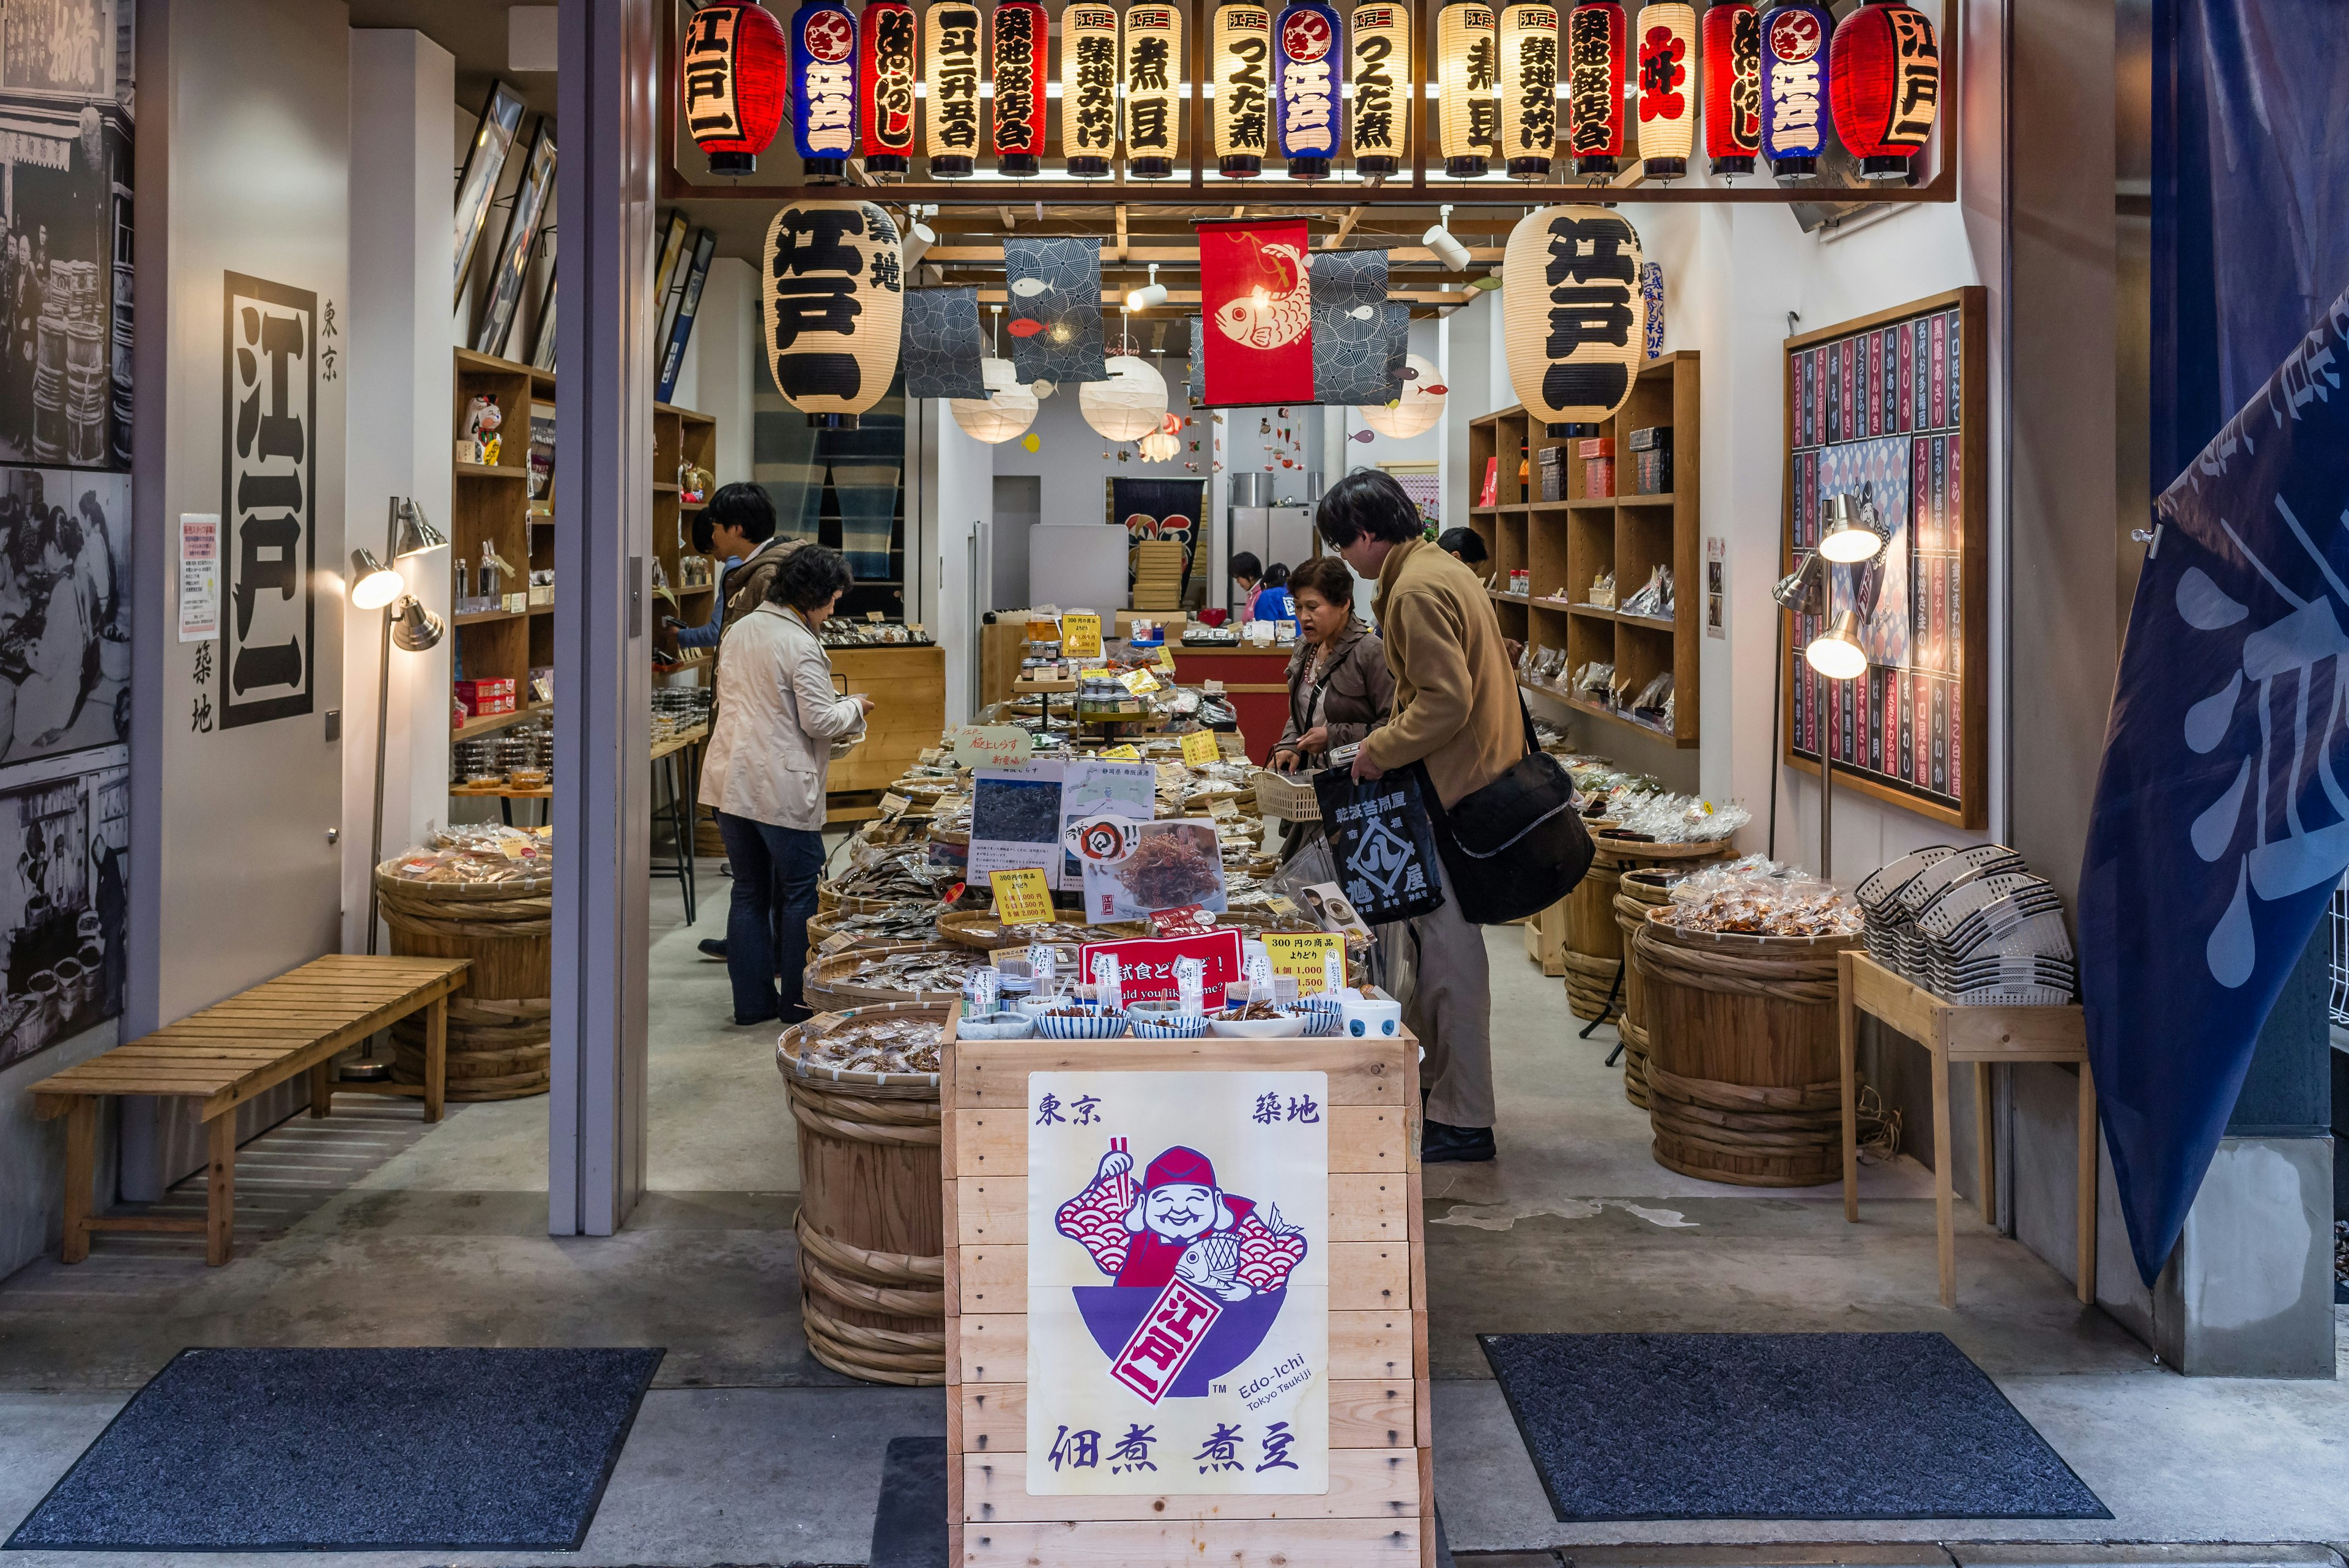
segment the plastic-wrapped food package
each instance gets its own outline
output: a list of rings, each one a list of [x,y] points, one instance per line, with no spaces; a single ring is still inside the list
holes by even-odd
[[[1813,877],[1751,871],[1741,874],[1723,868],[1686,878],[1673,888],[1671,903],[1661,907],[1655,916],[1688,931],[1789,937],[1857,936],[1862,928],[1861,909],[1845,892]]]

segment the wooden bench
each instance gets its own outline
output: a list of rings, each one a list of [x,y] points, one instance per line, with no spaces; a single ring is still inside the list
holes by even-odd
[[[426,1121],[440,1120],[444,1105],[447,997],[464,984],[468,960],[335,955],[317,960],[32,1085],[36,1116],[67,1118],[62,1262],[85,1261],[92,1231],[203,1232],[208,1265],[222,1265],[232,1257],[237,1107],[289,1079],[307,1073],[311,1116],[327,1116],[334,1092],[420,1096]],[[98,1106],[109,1095],[195,1098],[208,1133],[209,1191],[202,1221],[144,1215],[100,1216],[91,1213]],[[419,1009],[426,1012],[426,1068],[422,1084],[331,1082],[331,1058]]]

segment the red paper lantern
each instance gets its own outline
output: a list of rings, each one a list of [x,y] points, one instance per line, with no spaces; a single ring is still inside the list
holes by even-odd
[[[1046,138],[1048,24],[1044,7],[1035,0],[1004,0],[994,7],[992,46],[994,96],[992,109],[993,139],[999,173],[1018,177],[1038,175]]]
[[[1830,57],[1830,94],[1835,125],[1847,150],[1861,161],[1862,177],[1881,182],[1908,178],[1913,155],[1923,149],[1935,119],[1940,83],[1938,44],[1931,21],[1905,0],[1869,0],[1837,26]]]
[[[1729,177],[1754,172],[1760,144],[1761,119],[1761,36],[1756,8],[1745,0],[1718,0],[1704,15],[1702,39],[1706,140],[1713,175]]]
[[[1624,7],[1614,0],[1583,0],[1567,16],[1564,66],[1568,83],[1568,141],[1579,175],[1614,175],[1624,143],[1624,93],[1630,78]]]
[[[770,145],[781,125],[792,52],[780,22],[754,0],[715,0],[686,18],[680,50],[681,97],[687,128],[707,156],[713,172],[740,176],[756,171],[756,156]]]
[[[858,53],[858,108],[862,129],[867,171],[904,173],[909,166],[916,131],[916,88],[920,70],[916,15],[905,0],[868,0],[860,18],[860,46]]]

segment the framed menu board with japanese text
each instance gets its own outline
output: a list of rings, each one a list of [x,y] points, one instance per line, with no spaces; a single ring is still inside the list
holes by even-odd
[[[1844,494],[1886,542],[1875,560],[1830,568],[1831,616],[1854,611],[1868,668],[1855,680],[1829,682],[1825,704],[1803,649],[1826,629],[1816,616],[1793,616],[1782,732],[1787,762],[1815,769],[1824,744],[1843,786],[1857,789],[1951,826],[1979,828],[1987,822],[1987,432],[1985,289],[1972,286],[1786,340],[1784,570],[1793,570],[1816,545],[1828,498]]]

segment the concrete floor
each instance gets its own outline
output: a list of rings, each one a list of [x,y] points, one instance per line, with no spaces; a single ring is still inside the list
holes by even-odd
[[[1451,1548],[1497,1568],[1582,1564],[2015,1563],[2109,1561],[2098,1548],[1911,1547],[1896,1542],[2349,1541],[2349,1385],[2189,1381],[2171,1375],[2019,1245],[1961,1224],[1959,1311],[1937,1304],[1929,1174],[1908,1159],[1866,1172],[1864,1223],[1843,1222],[1837,1189],[1762,1193],[1682,1179],[1648,1158],[1645,1117],[1623,1101],[1606,1029],[1584,1043],[1567,1031],[1558,981],[1540,979],[1514,929],[1492,932],[1501,1159],[1427,1172],[1438,1496]],[[404,1107],[367,1103],[321,1124],[297,1118],[249,1147],[240,1165],[240,1257],[216,1272],[177,1239],[105,1237],[83,1266],[36,1262],[0,1285],[0,1534],[12,1528],[146,1378],[187,1345],[659,1345],[668,1352],[582,1552],[588,1564],[864,1563],[887,1438],[944,1429],[938,1393],[854,1386],[810,1360],[799,1330],[792,1221],[797,1155],[767,1029],[732,1028],[722,967],[699,962],[692,944],[722,929],[726,885],[705,861],[700,923],[685,929],[672,885],[654,887],[651,1193],[618,1238],[558,1241],[545,1236],[544,1099],[463,1107],[428,1130]],[[1481,1332],[1607,1330],[1941,1330],[1971,1355],[2114,1511],[2114,1521],[1682,1522],[1567,1526],[1556,1522],[1474,1336]],[[2168,1562],[2340,1562],[2327,1550],[2120,1553]],[[368,1553],[368,1563],[519,1564],[548,1554]],[[1640,1543],[1764,1543],[1748,1551],[1653,1552]]]

